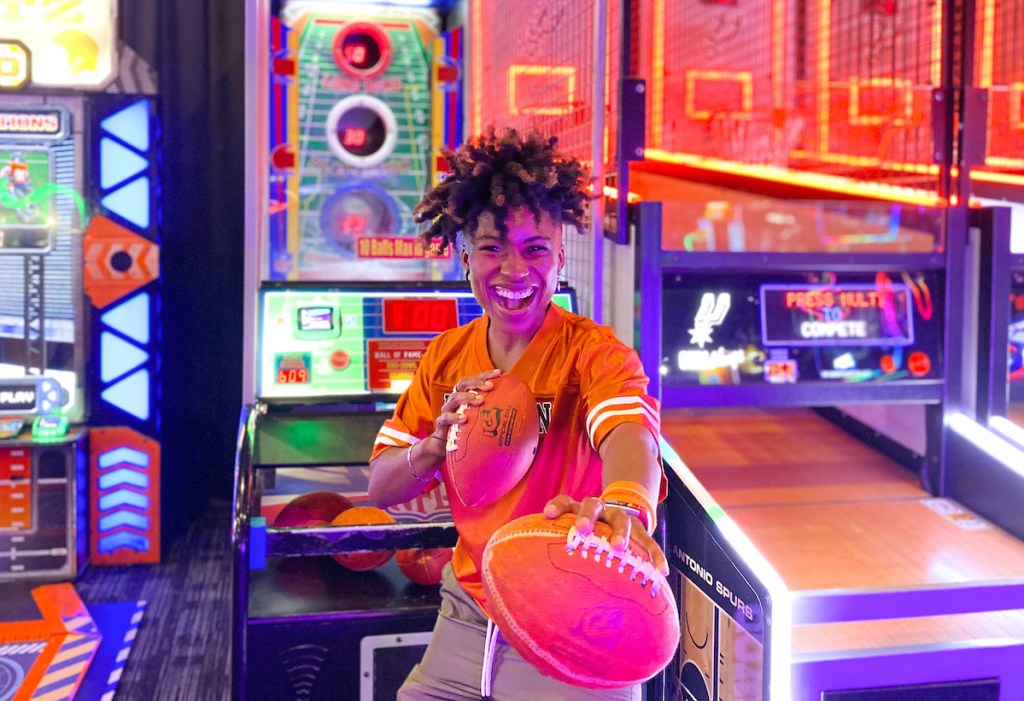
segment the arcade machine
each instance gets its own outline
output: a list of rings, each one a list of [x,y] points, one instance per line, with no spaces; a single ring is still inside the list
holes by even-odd
[[[962,416],[964,338],[968,336],[968,213],[949,198],[949,156],[942,76],[942,5],[913,3],[813,4],[741,3],[648,4],[652,125],[648,161],[635,167],[630,187],[645,200],[636,210],[636,264],[641,358],[660,386],[664,455],[671,471],[667,509],[668,551],[680,597],[683,644],[669,672],[669,696],[699,699],[1011,699],[1024,691],[1017,661],[1024,652],[1024,548],[1018,531],[973,510],[960,498],[978,463],[998,459],[1024,465],[1024,454]]]
[[[368,459],[377,433],[433,336],[480,314],[451,252],[441,256],[419,240],[410,212],[437,171],[439,146],[456,146],[461,136],[461,29],[443,7],[297,1],[253,3],[248,14],[250,141],[247,285],[246,395],[240,423],[233,526],[234,563],[233,698],[390,699],[426,646],[439,603],[436,580],[414,581],[403,567],[403,552],[450,548],[456,540],[443,488],[374,515],[380,525],[343,525],[345,515],[367,505]],[[307,512],[294,519],[297,507],[314,499],[337,504],[340,496],[357,507],[315,518]]]
[[[156,320],[159,251],[157,241],[155,86],[146,63],[117,35],[117,3],[110,1],[52,7],[30,2],[8,2],[0,10],[0,348],[0,551],[0,579],[73,579],[89,560],[95,563],[156,562],[159,557],[159,473]]]
[[[4,605],[0,614],[0,698],[99,696],[116,688],[114,657],[125,629],[107,640],[116,648],[108,659],[101,642],[115,619],[79,599],[71,583],[87,565],[157,562],[160,550],[159,510],[158,295],[157,139],[154,74],[119,30],[116,0],[46,3],[19,1],[0,3],[0,590]]]

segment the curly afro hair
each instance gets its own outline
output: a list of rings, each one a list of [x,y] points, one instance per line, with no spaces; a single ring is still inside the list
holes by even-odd
[[[421,235],[427,244],[439,239],[442,252],[455,244],[459,233],[473,236],[482,213],[490,212],[499,231],[507,235],[505,220],[510,211],[525,208],[531,211],[538,223],[546,211],[557,224],[566,223],[581,229],[587,200],[585,168],[577,159],[560,153],[556,148],[557,138],[531,132],[522,137],[513,127],[498,132],[491,126],[485,134],[469,140],[455,150],[444,150],[451,172],[437,185],[428,191],[413,211],[416,223],[430,222]]]

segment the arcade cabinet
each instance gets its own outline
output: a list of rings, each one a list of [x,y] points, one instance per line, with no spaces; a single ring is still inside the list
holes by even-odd
[[[462,29],[443,5],[411,7],[396,4],[295,2],[254,2],[248,15],[249,156],[247,228],[245,390],[235,473],[233,668],[233,698],[390,699],[425,647],[440,603],[436,583],[420,584],[405,574],[391,551],[449,548],[456,542],[443,487],[387,511],[382,525],[330,525],[334,517],[281,521],[305,499],[346,500],[357,507],[367,505],[368,461],[377,432],[412,375],[431,337],[480,314],[452,252],[441,255],[419,239],[410,211],[443,166],[439,147],[457,145],[461,138]],[[384,563],[352,570],[352,559],[372,560],[382,552]]]
[[[0,4],[0,591],[0,698],[32,698],[112,695],[129,649],[117,650],[133,616],[142,614],[133,601],[124,621],[106,605],[83,604],[71,584],[87,565],[157,562],[160,556],[159,313],[158,139],[155,74],[119,30],[117,0],[82,3],[7,2]]]

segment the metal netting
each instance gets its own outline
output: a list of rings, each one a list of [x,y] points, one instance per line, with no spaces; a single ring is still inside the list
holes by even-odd
[[[704,0],[682,3],[664,0],[643,0],[641,11],[645,75],[651,87],[649,145],[656,151],[732,162],[841,176],[861,181],[934,189],[938,186],[932,135],[932,90],[941,86],[942,44],[942,3],[929,0]]]
[[[609,167],[614,157],[615,119],[612,113],[619,73],[618,2],[596,3],[591,0],[472,0],[470,7],[469,133],[478,135],[489,126],[533,129],[558,136],[560,148],[589,165]],[[593,312],[594,274],[594,241],[588,236],[569,235],[565,242],[567,259],[566,278],[577,291],[580,310],[589,315]]]
[[[1024,0],[976,0],[975,17],[974,85],[988,91],[988,104],[985,164],[986,169],[1024,172]]]

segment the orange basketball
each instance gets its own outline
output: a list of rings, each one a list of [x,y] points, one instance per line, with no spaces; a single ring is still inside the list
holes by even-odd
[[[452,558],[453,548],[416,549],[399,550],[396,555],[396,560],[400,569],[411,581],[424,586],[435,585],[441,582],[443,568]]]
[[[320,525],[325,525],[329,523],[340,513],[353,507],[352,502],[341,494],[325,491],[314,491],[299,496],[291,500],[277,515],[274,522],[274,527],[281,528]]]
[[[332,521],[332,525],[345,526],[352,526],[396,523],[395,519],[387,512],[379,508],[371,506],[357,506],[342,512]],[[381,550],[364,552],[340,553],[332,555],[336,562],[349,569],[356,571],[365,571],[374,569],[384,564],[394,556],[394,550]]]

